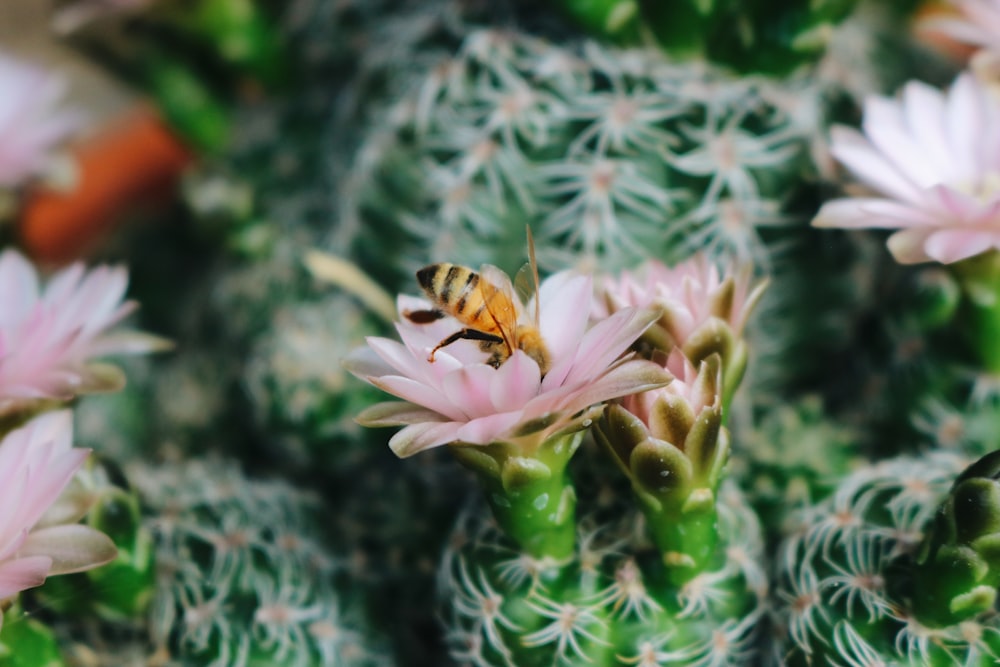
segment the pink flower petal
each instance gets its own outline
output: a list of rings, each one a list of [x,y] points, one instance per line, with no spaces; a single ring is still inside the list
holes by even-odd
[[[408,348],[395,341],[378,337],[368,337],[367,340],[369,348],[377,354],[395,373],[412,377],[418,377],[424,375],[424,365],[419,363]]]
[[[493,409],[497,412],[507,412],[521,408],[539,392],[541,381],[539,366],[523,352],[518,350],[503,364],[497,369],[489,390]]]
[[[461,442],[486,445],[500,440],[516,428],[526,418],[520,410],[515,412],[493,414],[472,420],[460,427],[456,435],[456,439]]]
[[[74,265],[56,274],[44,288],[40,288],[36,272],[24,258],[12,251],[5,251],[0,257],[0,351],[0,414],[23,409],[35,398],[68,400],[80,393],[114,388],[117,384],[104,382],[112,377],[94,364],[96,356],[110,353],[150,351],[164,346],[163,340],[142,334],[118,334],[110,331],[136,304],[123,300],[127,284],[127,275],[122,268],[98,267],[88,271],[81,265]]]
[[[655,321],[659,318],[660,313],[658,309],[627,309],[618,312],[591,328],[580,343],[572,366],[558,384],[571,385],[597,377],[601,369],[605,368],[624,353],[633,342]],[[543,379],[543,390],[547,390],[554,385],[556,381],[550,383],[552,372]]]
[[[475,419],[494,412],[494,407],[490,395],[491,384],[496,375],[497,370],[490,366],[483,364],[475,364],[460,368],[450,373],[443,378],[442,389],[447,400],[453,404],[462,406],[462,411],[470,418]]]
[[[414,404],[422,406],[439,413],[451,419],[461,421],[468,418],[460,406],[454,405],[435,389],[417,380],[400,376],[388,375],[384,376],[367,378],[369,382],[380,389]]]
[[[997,246],[1000,239],[1000,230],[991,234],[968,230],[955,229],[937,231],[930,234],[924,244],[924,250],[930,258],[942,263],[948,264],[972,257]]]
[[[647,391],[664,386],[670,382],[671,376],[665,369],[654,363],[642,360],[632,360],[621,364],[577,392],[569,393],[563,400],[547,408],[576,412],[597,403]]]
[[[33,557],[20,558],[9,561],[0,562],[0,599],[6,599],[24,590],[39,586],[43,583],[49,572],[53,560],[45,556],[35,556]]]
[[[389,401],[370,406],[357,416],[355,420],[362,425],[372,427],[379,427],[417,424],[427,422],[443,422],[447,419],[438,413],[410,403],[397,401]]]
[[[568,272],[561,272],[546,280],[540,291],[540,330],[553,359],[563,359],[572,355],[587,326],[593,294],[592,278]]]

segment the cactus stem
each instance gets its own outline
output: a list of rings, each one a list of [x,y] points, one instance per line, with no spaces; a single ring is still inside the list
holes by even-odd
[[[548,439],[529,456],[519,455],[502,446],[476,447],[475,453],[485,453],[499,465],[499,475],[495,466],[482,466],[481,457],[468,457],[465,451],[473,448],[455,446],[451,448],[459,461],[477,472],[489,504],[500,527],[532,557],[562,559],[570,557],[575,549],[576,527],[575,515],[576,495],[566,470],[568,462],[582,440],[583,431],[553,436]]]
[[[718,517],[714,502],[706,505],[700,503],[696,511],[687,511],[675,506],[664,505],[657,511],[644,507],[651,538],[663,555],[662,560],[668,569],[671,582],[677,585],[683,585],[713,565],[715,559],[718,555]]]

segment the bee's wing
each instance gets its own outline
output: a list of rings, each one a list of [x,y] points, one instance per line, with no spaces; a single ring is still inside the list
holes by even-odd
[[[526,306],[537,296],[537,284],[535,280],[535,272],[533,266],[529,263],[525,263],[515,276],[514,283],[514,288],[520,304]]]
[[[526,306],[534,300],[533,311],[531,315],[534,325],[539,326],[539,313],[540,303],[539,286],[540,282],[533,237],[530,226],[526,226],[526,231],[529,257],[529,261],[522,266],[515,277],[514,285],[519,298],[518,305],[522,304]]]
[[[495,266],[486,264],[480,269],[480,287],[487,310],[495,322],[506,344],[511,352],[516,349],[515,335],[520,314],[520,303],[515,295],[514,288],[507,274]]]

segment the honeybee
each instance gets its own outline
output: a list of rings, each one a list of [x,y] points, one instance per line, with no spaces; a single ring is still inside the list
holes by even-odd
[[[480,349],[490,355],[486,362],[498,369],[517,350],[521,350],[537,363],[543,377],[551,366],[551,356],[539,329],[538,273],[533,244],[529,233],[529,250],[530,262],[518,274],[517,280],[520,284],[530,269],[536,295],[533,319],[525,323],[520,298],[516,296],[510,278],[500,268],[485,264],[478,273],[470,268],[448,263],[432,264],[417,271],[417,281],[435,307],[434,309],[404,312],[404,317],[417,324],[427,324],[448,315],[459,321],[463,328],[440,341],[427,358],[432,362],[437,351],[459,340],[478,340]]]

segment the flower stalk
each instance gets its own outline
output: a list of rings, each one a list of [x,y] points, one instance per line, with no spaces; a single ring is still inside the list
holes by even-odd
[[[501,529],[534,558],[550,557],[559,560],[570,557],[574,551],[577,528],[575,519],[576,497],[575,489],[567,474],[567,465],[583,439],[584,431],[557,434],[544,440],[530,456],[514,443],[495,443],[484,447],[456,445],[450,447],[460,462],[477,473],[488,503]]]
[[[986,372],[993,375],[1000,375],[1000,252],[994,250],[976,256],[955,264],[954,269],[964,292],[968,319],[966,333],[979,361]]]
[[[722,384],[721,361],[718,355],[713,355],[701,363],[697,375],[680,352],[674,352],[671,365],[675,368],[683,362],[682,375],[667,387],[607,408],[596,429],[597,439],[610,453],[631,481],[638,503],[646,518],[650,536],[660,552],[672,583],[683,584],[712,566],[718,555],[718,534],[716,497],[729,453],[729,437],[722,425],[721,388]]]

